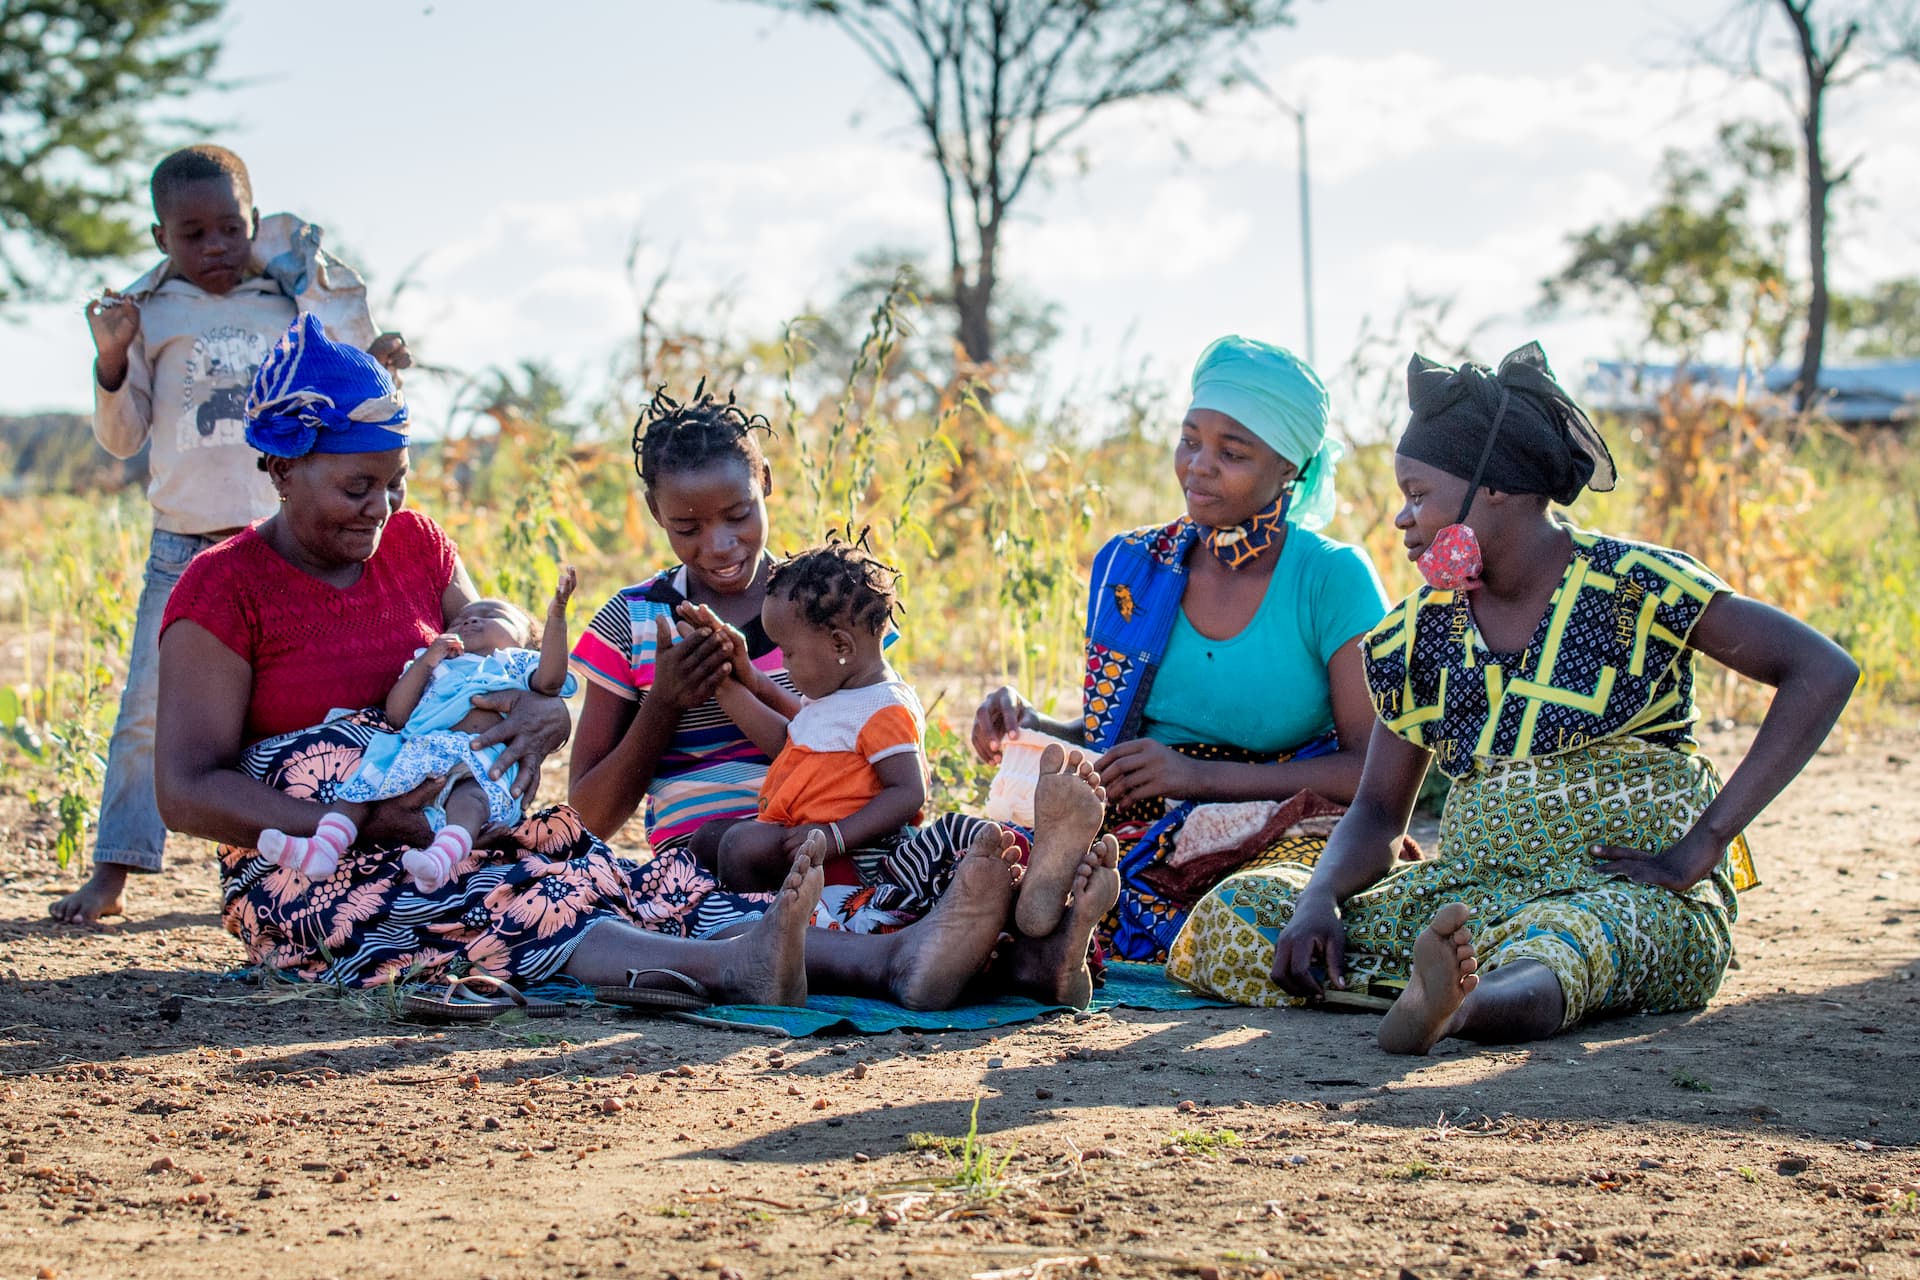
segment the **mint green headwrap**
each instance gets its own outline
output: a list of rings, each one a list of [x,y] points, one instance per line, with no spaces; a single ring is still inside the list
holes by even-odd
[[[1213,410],[1236,420],[1284,458],[1299,467],[1303,475],[1287,508],[1286,521],[1312,531],[1323,527],[1335,513],[1334,469],[1345,451],[1341,443],[1328,437],[1329,397],[1319,377],[1303,360],[1281,347],[1236,336],[1226,336],[1212,343],[1202,354],[1193,372],[1191,408]]]

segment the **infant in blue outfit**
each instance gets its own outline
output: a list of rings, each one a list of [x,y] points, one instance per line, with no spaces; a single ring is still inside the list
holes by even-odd
[[[337,803],[359,804],[402,796],[437,777],[445,780],[437,801],[424,812],[437,837],[430,845],[405,852],[402,863],[421,893],[432,893],[447,883],[472,850],[475,834],[490,824],[510,826],[520,821],[521,805],[511,789],[519,766],[508,767],[498,779],[489,774],[503,747],[473,748],[472,735],[498,722],[498,714],[473,708],[472,696],[518,688],[563,697],[574,693],[577,684],[568,671],[567,605],[577,580],[573,568],[562,568],[537,649],[531,648],[533,621],[521,608],[500,599],[479,599],[462,608],[449,627],[409,663],[386,700],[385,714],[394,731],[373,737],[354,772],[334,793]],[[257,848],[271,860],[318,880],[332,874],[359,832],[351,818],[335,808],[323,815],[312,837],[291,836],[279,830],[263,831]]]

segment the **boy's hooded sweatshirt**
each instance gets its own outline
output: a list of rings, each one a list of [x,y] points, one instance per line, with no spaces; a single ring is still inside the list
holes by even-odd
[[[257,367],[299,312],[315,312],[333,339],[366,348],[377,334],[367,307],[365,284],[357,274],[319,249],[320,229],[283,213],[262,219],[254,248],[253,273],[225,295],[212,295],[174,274],[167,259],[122,292],[140,306],[141,331],[129,350],[127,375],[118,390],[107,391],[95,380],[94,436],[115,457],[131,457],[151,438],[149,495],[156,528],[180,534],[204,534],[241,527],[271,514],[278,505],[273,487],[244,438],[245,405]]]

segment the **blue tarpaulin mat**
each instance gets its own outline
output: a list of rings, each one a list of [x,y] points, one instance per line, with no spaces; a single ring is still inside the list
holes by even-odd
[[[933,1031],[990,1029],[1025,1022],[1071,1008],[1017,997],[1004,997],[947,1010],[927,1012],[910,1011],[888,1001],[859,997],[815,995],[804,1008],[749,1005],[723,1005],[700,1011],[692,1020],[801,1037],[832,1031],[878,1034],[899,1030]],[[1230,1003],[1201,996],[1167,978],[1159,965],[1115,961],[1106,967],[1104,985],[1095,991],[1091,1007],[1096,1010],[1118,1007],[1171,1010],[1223,1007]]]

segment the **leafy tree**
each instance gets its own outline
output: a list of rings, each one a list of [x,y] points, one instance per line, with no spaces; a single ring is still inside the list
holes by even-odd
[[[1002,239],[1009,213],[1036,180],[1044,181],[1070,140],[1095,114],[1118,103],[1163,97],[1198,98],[1205,71],[1247,37],[1288,22],[1291,0],[757,0],[831,21],[847,34],[906,97],[942,183],[948,247],[947,287],[965,360],[983,367],[1001,359],[994,310]]]
[[[1746,123],[1724,127],[1715,150],[1703,157],[1670,150],[1662,162],[1658,201],[1644,213],[1574,234],[1568,264],[1542,284],[1545,307],[1556,310],[1574,298],[1639,308],[1650,339],[1688,361],[1698,357],[1702,343],[1714,335],[1743,331],[1758,339],[1769,362],[1779,354],[1790,315],[1784,268],[1786,225],[1762,219],[1754,206],[1767,189],[1793,170],[1793,147],[1780,132]]]
[[[135,216],[139,186],[160,145],[146,108],[158,100],[185,94],[202,84],[219,50],[220,38],[210,30],[226,0],[0,0],[0,302],[45,295],[53,277],[52,264],[127,256],[140,247],[146,218]]]
[[[1835,295],[1832,316],[1837,348],[1856,358],[1920,358],[1920,277],[1903,277],[1880,282],[1863,295]]]
[[[1699,51],[1709,62],[1771,85],[1793,113],[1805,185],[1807,297],[1796,400],[1802,408],[1816,396],[1832,302],[1828,279],[1829,208],[1833,193],[1852,177],[1857,160],[1837,167],[1827,150],[1824,129],[1830,93],[1882,73],[1896,63],[1920,60],[1920,15],[1911,3],[1889,3],[1885,0],[1739,0],[1731,17],[1698,43]],[[1792,74],[1782,75],[1767,56],[1767,36],[1783,20],[1791,36]]]

